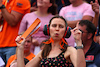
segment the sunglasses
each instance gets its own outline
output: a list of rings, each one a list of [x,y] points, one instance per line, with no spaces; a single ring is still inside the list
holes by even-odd
[[[89,32],[85,32],[79,29],[82,33],[87,33]]]

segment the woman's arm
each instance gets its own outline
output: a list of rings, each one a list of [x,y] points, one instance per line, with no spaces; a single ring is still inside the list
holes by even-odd
[[[75,48],[73,47],[68,47],[66,53],[65,51],[65,55],[64,55],[67,60],[69,60],[66,58],[70,57],[69,58],[74,66],[75,67],[77,67],[77,52]]]
[[[40,62],[42,58],[41,57],[41,53],[42,51],[39,52],[38,55],[35,56],[32,60],[28,62],[26,66],[25,66],[24,61],[24,45],[25,39],[19,36],[16,38],[17,50],[17,67],[35,67],[39,67]],[[19,41],[21,40],[23,40],[20,44]]]
[[[83,67],[86,67],[85,56],[83,50],[84,49],[77,49],[77,67],[81,67],[79,66]],[[77,42],[77,44],[76,42],[77,46],[82,46],[82,42]]]
[[[20,37],[22,36],[18,36],[15,41],[16,41],[17,47],[16,53],[17,57],[17,67],[25,67],[24,60],[24,45],[25,39],[23,38]],[[21,39],[22,40],[24,40],[20,43],[19,43]]]
[[[79,48],[81,49],[77,49],[77,62],[76,60],[77,64],[77,67],[86,67],[85,57],[84,54],[83,49]],[[78,25],[79,21],[76,26],[73,30],[71,30],[72,33],[76,43],[78,47],[81,46],[82,46],[82,42],[81,38],[82,32],[78,29]]]
[[[41,55],[42,51],[40,51],[31,61],[26,64],[26,67],[40,67],[40,62],[42,58]]]

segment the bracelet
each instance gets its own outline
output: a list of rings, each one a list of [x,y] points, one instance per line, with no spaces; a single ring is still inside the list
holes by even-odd
[[[83,45],[81,46],[76,46],[76,49],[83,49]]]

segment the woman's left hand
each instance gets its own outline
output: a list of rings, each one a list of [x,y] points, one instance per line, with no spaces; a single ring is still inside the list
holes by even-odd
[[[78,28],[79,23],[78,21],[75,28],[71,30],[71,32],[76,42],[81,41],[81,37],[82,33]]]

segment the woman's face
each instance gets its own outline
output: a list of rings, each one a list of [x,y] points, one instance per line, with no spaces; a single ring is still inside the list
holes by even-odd
[[[64,36],[66,25],[65,26],[65,21],[63,19],[59,18],[55,18],[51,21],[50,28],[50,35],[52,39],[53,37],[53,40],[59,40]]]
[[[50,3],[50,0],[37,0],[37,6],[40,7],[48,7],[52,6],[52,3]]]

